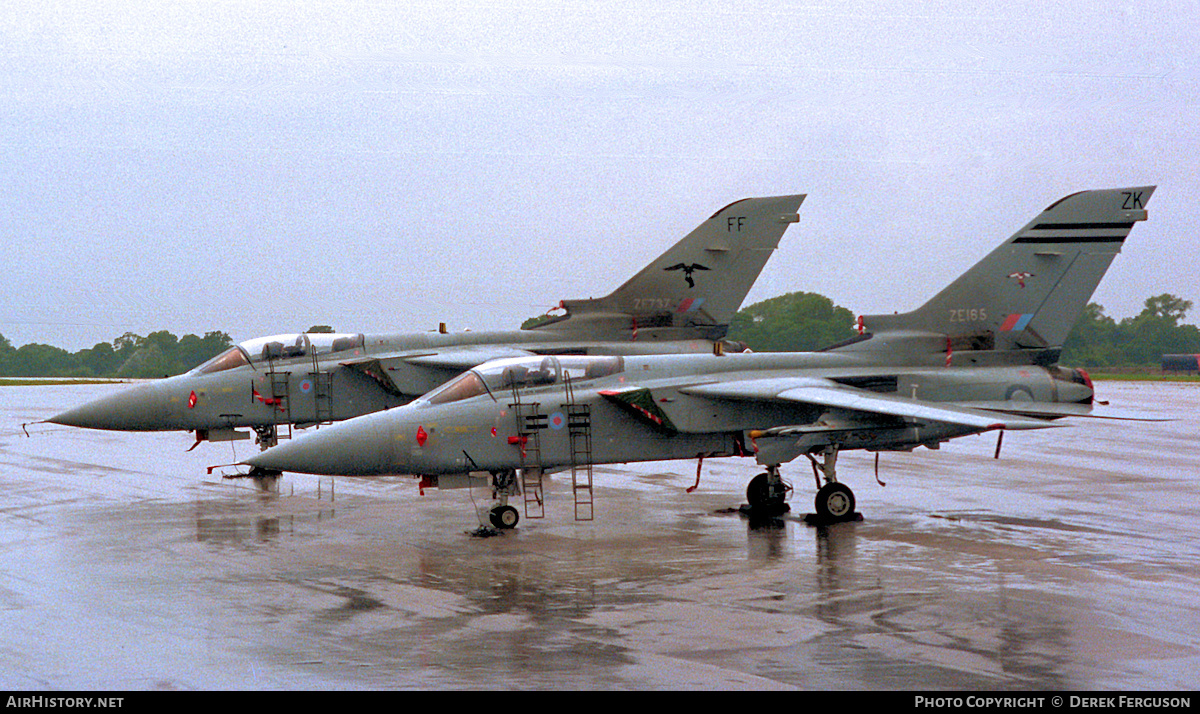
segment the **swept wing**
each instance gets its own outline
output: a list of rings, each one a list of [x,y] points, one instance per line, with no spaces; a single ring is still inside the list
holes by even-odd
[[[818,406],[850,410],[870,414],[963,426],[983,431],[998,429],[1028,430],[1059,426],[1043,419],[1017,415],[951,403],[935,403],[845,386],[826,379],[802,377],[775,377],[705,384],[681,388],[681,393],[715,399],[794,402]]]

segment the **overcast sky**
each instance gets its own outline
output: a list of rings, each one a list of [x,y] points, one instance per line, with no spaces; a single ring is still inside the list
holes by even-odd
[[[16,345],[39,341],[75,351],[129,332],[228,333],[236,340],[326,324],[347,331],[509,328],[565,299],[605,295],[719,208],[741,197],[806,192],[808,199],[745,304],[793,291],[818,291],[858,314],[913,309],[1059,197],[1083,189],[1157,184],[1148,221],[1137,226],[1093,299],[1117,319],[1138,313],[1145,298],[1168,291],[1198,304],[1188,322],[1200,322],[1200,264],[1193,251],[1200,233],[1200,11],[1189,1],[739,2],[548,2],[128,1],[62,2],[0,3],[0,332]]]

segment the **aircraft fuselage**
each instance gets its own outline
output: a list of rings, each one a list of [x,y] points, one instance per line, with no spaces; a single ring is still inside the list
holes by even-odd
[[[716,456],[756,455],[761,462],[778,464],[836,442],[842,448],[910,449],[989,428],[928,422],[797,402],[761,399],[774,375],[790,384],[808,377],[888,395],[927,401],[1019,406],[1023,403],[1085,403],[1092,391],[1070,370],[1032,366],[956,367],[934,366],[868,366],[861,358],[841,353],[763,354],[625,356],[621,371],[596,379],[559,379],[552,384],[520,388],[490,386],[486,391],[464,399],[443,398],[467,375],[407,406],[366,416],[310,435],[278,451],[269,468],[312,473],[371,475],[401,473],[429,475],[528,468],[561,469],[584,463],[603,464]],[[756,386],[743,398],[713,398],[702,394],[704,385],[738,383],[740,379]]]

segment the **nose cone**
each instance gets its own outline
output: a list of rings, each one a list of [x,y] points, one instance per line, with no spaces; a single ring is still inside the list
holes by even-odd
[[[393,462],[391,442],[392,431],[387,422],[387,412],[363,416],[327,427],[289,442],[284,442],[242,462],[247,465],[268,470],[325,475],[382,475],[405,472]]]
[[[170,430],[179,426],[168,423],[168,406],[164,392],[157,383],[148,383],[122,389],[116,393],[97,399],[61,413],[47,420],[52,423],[83,428],[125,431],[145,431]]]

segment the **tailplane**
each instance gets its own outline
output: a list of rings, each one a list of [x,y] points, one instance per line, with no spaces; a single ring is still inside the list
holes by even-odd
[[[590,336],[666,340],[699,338],[720,339],[789,225],[798,221],[797,212],[806,195],[742,199],[720,210],[612,293],[600,298],[562,301],[560,307],[566,312],[531,327],[557,331],[587,330]]]
[[[985,351],[1037,350],[1055,362],[1059,351],[1134,224],[1147,218],[1146,206],[1156,187],[1084,191],[1060,199],[917,310],[903,314],[863,316],[858,325],[865,338],[842,349],[889,350],[905,353],[948,352]]]

